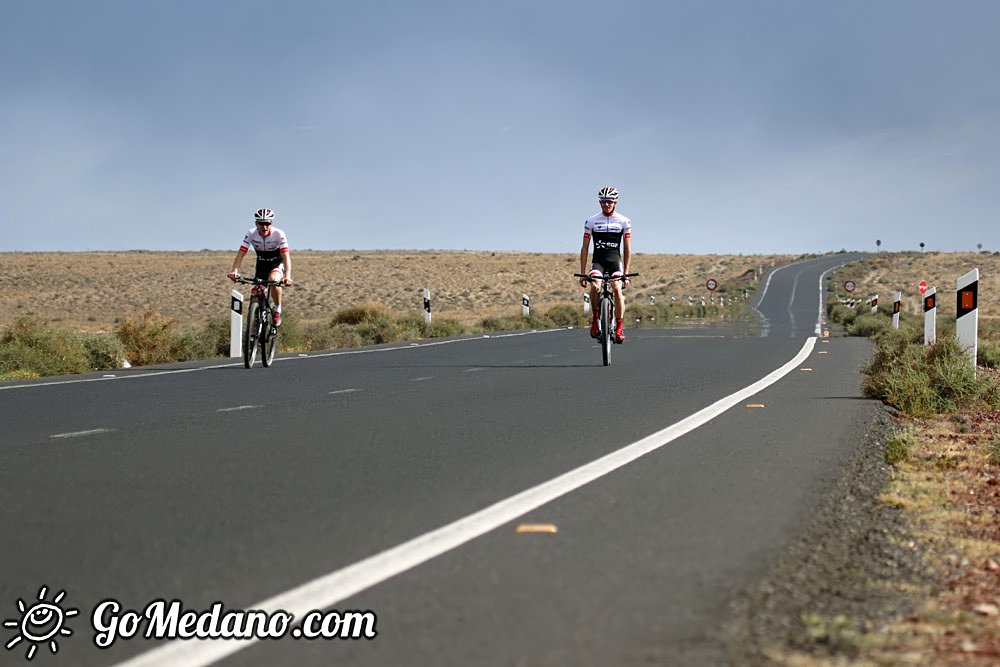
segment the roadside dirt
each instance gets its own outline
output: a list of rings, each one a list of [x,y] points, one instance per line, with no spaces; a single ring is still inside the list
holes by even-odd
[[[883,408],[864,432],[853,464],[849,465],[822,507],[817,507],[812,529],[765,577],[735,600],[728,638],[733,665],[782,665],[790,667],[848,665],[1000,665],[1000,427],[1000,412],[952,415],[930,420],[903,420],[890,408]],[[906,447],[905,458],[890,466],[886,461],[887,441]]]

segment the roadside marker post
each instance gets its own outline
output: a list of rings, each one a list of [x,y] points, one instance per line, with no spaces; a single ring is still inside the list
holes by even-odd
[[[231,308],[230,357],[238,357],[242,356],[242,339],[241,335],[242,325],[242,309],[244,297],[240,291],[232,289]]]
[[[423,291],[423,296],[425,316],[425,323],[430,324],[432,320],[431,307],[431,301],[430,303],[431,295],[430,290],[425,288]]]
[[[931,287],[925,293],[923,298],[924,314],[924,345],[933,345],[936,341],[936,287]]]
[[[590,309],[590,297],[588,293],[584,293],[583,307],[583,311],[587,313]]]
[[[529,299],[528,295],[522,293],[522,314],[524,317],[528,317],[530,312]]]
[[[876,314],[878,311],[878,295],[874,295],[871,300],[871,314]]]
[[[900,315],[901,297],[901,292],[897,292],[894,299],[893,303],[892,328],[897,329],[899,328]]]
[[[979,272],[977,268],[957,279],[956,284],[957,299],[956,336],[960,345],[964,348],[972,363],[974,369],[976,368],[977,360],[978,326],[978,292]]]

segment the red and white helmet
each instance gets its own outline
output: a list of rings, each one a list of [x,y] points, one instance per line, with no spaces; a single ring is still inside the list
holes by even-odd
[[[255,216],[255,222],[265,222],[274,223],[274,214],[272,210],[265,208],[261,208],[256,211]]]
[[[617,189],[612,186],[608,186],[599,190],[598,197],[601,200],[608,200],[616,202],[618,201],[619,195]]]

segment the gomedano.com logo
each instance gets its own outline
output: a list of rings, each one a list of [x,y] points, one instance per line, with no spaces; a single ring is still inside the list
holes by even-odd
[[[124,609],[118,601],[109,598],[95,607],[92,617],[92,626],[95,631],[94,642],[99,648],[107,648],[119,639],[131,639],[138,636],[148,639],[278,639],[288,636],[298,639],[374,639],[377,635],[377,615],[371,611],[311,611],[304,616],[301,624],[293,625],[294,615],[285,611],[266,612],[261,610],[225,610],[223,603],[215,601],[209,609],[201,611],[184,610],[181,601],[153,600],[141,611]]]
[[[275,611],[226,609],[222,602],[214,602],[206,609],[198,610],[186,609],[180,600],[157,599],[145,605],[141,610],[127,609],[116,599],[106,599],[95,606],[90,617],[94,645],[101,649],[107,649],[120,640],[144,639],[151,640],[193,639],[210,640],[258,640],[287,638],[311,640],[351,639],[376,639],[377,615],[371,611],[314,610],[306,613],[297,624],[294,614],[280,609]],[[51,600],[47,599],[49,588],[42,585],[34,601],[16,600],[17,616],[4,619],[2,627],[15,633],[6,639],[3,647],[9,651],[24,648],[24,659],[31,661],[40,649],[47,648],[53,654],[60,652],[59,639],[74,635],[72,629],[66,627],[68,621],[79,613],[78,609],[64,606],[67,591],[59,591]]]

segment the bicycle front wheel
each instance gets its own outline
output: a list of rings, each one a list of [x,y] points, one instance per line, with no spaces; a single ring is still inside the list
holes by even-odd
[[[253,365],[256,357],[260,328],[260,306],[258,302],[252,299],[249,306],[243,340],[243,355],[245,368],[250,369]]]
[[[270,367],[273,361],[275,355],[277,344],[277,340],[279,329],[272,324],[265,323],[261,341],[261,345],[262,363],[264,367]]]
[[[611,357],[612,333],[611,329],[612,323],[612,306],[610,299],[604,298],[600,304],[600,326],[601,332],[600,337],[603,365],[606,366],[610,365]]]

